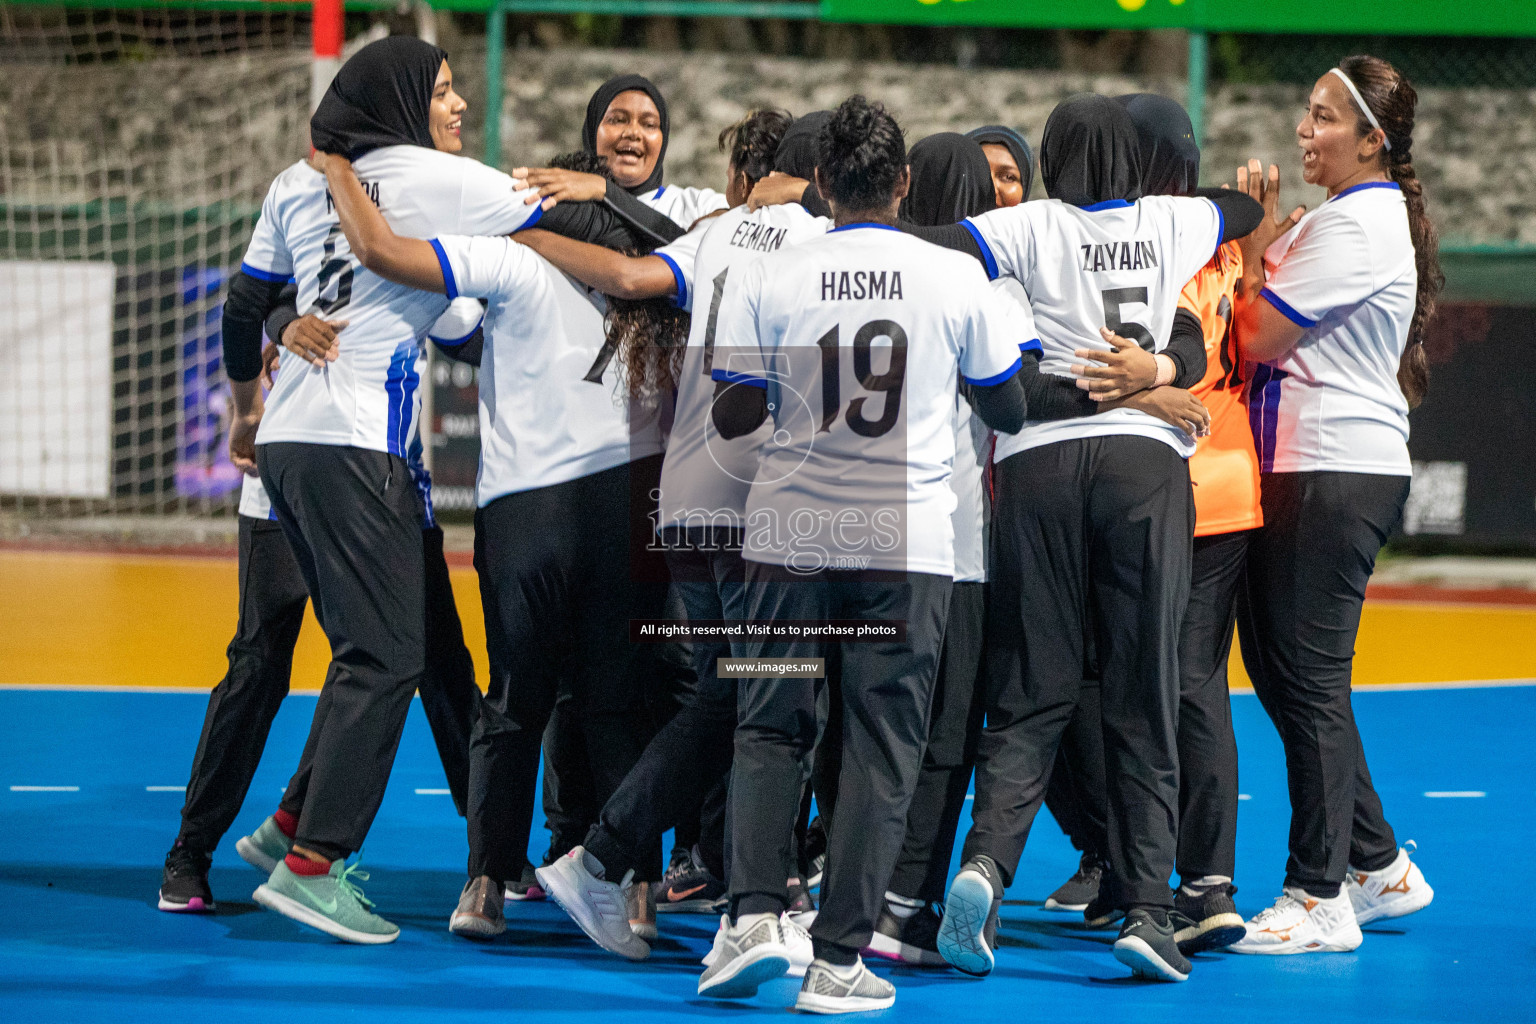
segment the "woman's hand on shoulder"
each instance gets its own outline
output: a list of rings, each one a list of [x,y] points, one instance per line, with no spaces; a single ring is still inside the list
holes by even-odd
[[[521,167],[514,168],[511,176],[515,188],[536,190],[537,195],[528,197],[527,203],[540,202],[544,210],[550,210],[561,201],[594,201],[603,199],[606,194],[608,180],[600,175],[554,168],[534,168]]]

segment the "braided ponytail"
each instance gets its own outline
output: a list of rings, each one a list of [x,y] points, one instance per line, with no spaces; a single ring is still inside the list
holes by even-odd
[[[1387,61],[1371,56],[1363,55],[1344,58],[1338,65],[1359,90],[1377,120],[1391,148],[1383,148],[1389,176],[1400,188],[1405,200],[1417,271],[1417,300],[1398,374],[1399,383],[1411,409],[1417,406],[1426,394],[1429,381],[1428,361],[1424,349],[1425,330],[1445,281],[1438,257],[1438,231],[1427,215],[1423,186],[1413,166],[1411,150],[1417,94],[1410,82]],[[1372,127],[1362,113],[1358,127],[1362,138]]]

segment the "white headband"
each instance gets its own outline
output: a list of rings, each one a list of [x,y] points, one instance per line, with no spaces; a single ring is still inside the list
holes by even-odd
[[[1351,79],[1342,69],[1336,67],[1329,70],[1334,74],[1345,84],[1357,105],[1373,128],[1383,133],[1384,147],[1389,153],[1392,148],[1386,133]]]

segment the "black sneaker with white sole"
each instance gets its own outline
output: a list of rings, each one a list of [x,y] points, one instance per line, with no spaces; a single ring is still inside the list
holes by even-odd
[[[163,911],[183,913],[202,913],[215,911],[216,907],[207,878],[211,863],[211,854],[188,847],[178,839],[165,858],[162,881],[158,896],[158,908]]]
[[[952,883],[948,892],[938,934],[938,951],[946,962],[964,973],[979,977],[987,976],[994,967],[998,916],[1004,886],[998,870],[991,858],[983,855],[967,861]]]
[[[717,912],[727,890],[726,883],[712,876],[696,851],[682,851],[682,858],[677,857],[676,852],[661,881],[653,884],[653,899],[657,913],[690,913],[707,914]]]
[[[1189,961],[1181,954],[1174,938],[1175,929],[1166,910],[1151,911],[1138,908],[1126,915],[1113,949],[1116,959],[1131,969],[1134,976],[1150,980],[1173,982],[1187,981],[1191,968]]]
[[[1181,953],[1186,956],[1227,947],[1243,938],[1246,933],[1245,920],[1236,910],[1232,895],[1236,888],[1225,883],[1206,890],[1195,896],[1189,896],[1181,889],[1176,892],[1172,918],[1175,928],[1175,940]]]
[[[1087,928],[1100,929],[1111,927],[1125,917],[1125,911],[1102,885],[1101,890],[1083,911],[1084,920]]]
[[[808,889],[815,890],[820,886],[825,866],[827,843],[827,838],[822,819],[818,816],[810,822],[807,828],[805,843],[806,860],[809,865],[809,870],[805,881]]]
[[[1082,912],[1098,896],[1103,870],[1099,857],[1091,853],[1084,853],[1081,857],[1079,866],[1075,874],[1050,895],[1044,902],[1044,910]]]
[[[932,967],[946,967],[947,962],[938,950],[938,937],[942,919],[936,908],[927,903],[905,918],[897,917],[888,901],[882,901],[882,907],[865,953],[913,966]]]
[[[536,877],[536,870],[532,864],[526,861],[518,879],[508,882],[505,888],[504,896],[505,902],[539,901],[546,898],[546,893]]]

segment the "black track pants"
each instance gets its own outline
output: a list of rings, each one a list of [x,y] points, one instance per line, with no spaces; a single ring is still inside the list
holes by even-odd
[[[1397,844],[1371,781],[1352,708],[1351,682],[1354,647],[1367,584],[1380,548],[1400,519],[1411,481],[1409,477],[1327,472],[1263,474],[1261,491],[1265,525],[1252,536],[1240,610],[1242,651],[1257,693],[1285,746],[1292,814],[1286,882],[1320,898],[1336,896],[1350,865],[1367,871],[1384,867],[1396,857]]]
[[[1156,440],[1129,435],[1056,442],[1007,457],[997,464],[998,495],[994,515],[994,567],[990,579],[986,653],[987,721],[979,746],[973,826],[963,856],[989,855],[1010,884],[1045,789],[1061,738],[1077,706],[1091,628],[1099,667],[1107,790],[1107,857],[1127,905],[1170,905],[1169,881],[1175,864],[1178,776],[1175,731],[1179,688],[1176,650],[1189,587],[1194,508],[1187,467],[1174,449]]]

